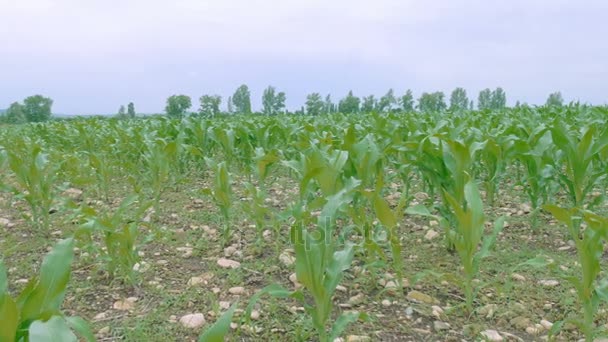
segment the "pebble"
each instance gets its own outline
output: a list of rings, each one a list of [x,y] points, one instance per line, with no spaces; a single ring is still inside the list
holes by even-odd
[[[240,267],[240,262],[228,259],[223,258],[219,258],[217,262],[218,265],[223,268],[230,268],[235,269]]]
[[[428,304],[439,304],[438,300],[428,295],[418,291],[414,290],[408,293],[406,297],[409,300],[416,302]]]
[[[381,302],[382,306],[386,307],[390,307],[392,303],[391,302],[391,301],[386,299]]]
[[[449,330],[450,326],[449,324],[441,321],[434,321],[433,326],[434,330],[437,331]]]
[[[504,338],[495,330],[489,329],[481,332],[480,335],[486,339],[491,342],[500,342],[504,340]]]
[[[517,281],[521,281],[522,282],[526,280],[526,278],[522,275],[517,273],[513,273],[511,276],[512,279]]]
[[[196,328],[200,327],[205,323],[205,319],[203,314],[201,313],[195,313],[193,314],[189,314],[181,317],[179,321],[184,327],[189,328]]]
[[[432,240],[439,236],[439,233],[431,229],[429,230],[428,230],[424,237],[427,240]]]
[[[192,277],[188,280],[187,285],[191,287],[194,286],[200,285],[204,283],[206,281],[201,277]]]
[[[111,330],[109,326],[106,326],[97,331],[99,336],[104,336],[109,334]]]
[[[364,302],[365,298],[365,296],[361,293],[358,294],[349,298],[348,303],[354,306],[359,305]]]
[[[560,284],[559,281],[555,280],[541,280],[537,283],[543,286],[550,287],[554,287]]]
[[[546,330],[550,330],[552,328],[553,324],[553,323],[547,320],[544,319],[540,321],[540,323]]]
[[[241,286],[237,287],[233,287],[228,290],[230,294],[237,295],[241,295],[245,294],[245,290],[244,287],[240,287]]]

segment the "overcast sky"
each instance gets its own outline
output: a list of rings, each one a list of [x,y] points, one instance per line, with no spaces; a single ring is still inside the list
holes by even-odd
[[[417,98],[423,91],[444,91],[447,95],[454,87],[464,87],[475,100],[481,88],[503,86],[510,102],[543,103],[548,93],[561,89],[565,99],[601,104],[608,103],[608,0],[517,0],[501,1],[479,0],[275,0],[87,0],[0,0],[0,109],[31,95],[39,93],[54,99],[54,112],[74,114],[115,113],[120,105],[133,101],[138,112],[161,112],[169,95],[182,93],[191,96],[196,108],[201,94],[220,94],[226,99],[242,83],[250,86],[254,109],[259,109],[262,90],[270,84],[287,93],[287,104],[290,109],[300,108],[310,92],[331,93],[334,99],[342,98],[351,88],[357,96],[372,94],[380,96],[392,87],[398,95],[411,88]]]

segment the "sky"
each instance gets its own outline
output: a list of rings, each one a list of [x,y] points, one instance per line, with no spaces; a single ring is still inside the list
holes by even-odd
[[[35,93],[54,99],[53,112],[69,114],[115,114],[121,105],[133,101],[138,112],[158,113],[163,111],[167,97],[176,93],[192,96],[194,109],[198,109],[198,98],[204,94],[220,94],[226,100],[240,84],[248,84],[254,109],[260,109],[262,90],[270,84],[287,93],[287,106],[291,111],[300,108],[309,93],[331,94],[335,102],[352,90],[356,96],[384,95],[390,87],[399,95],[411,88],[417,98],[422,92],[443,91],[448,95],[456,87],[464,87],[475,101],[481,89],[502,86],[511,105],[518,101],[542,105],[550,92],[561,91],[565,99],[597,104],[608,104],[608,24],[606,20],[608,1],[602,0],[368,0],[214,0],[0,0],[0,109]]]

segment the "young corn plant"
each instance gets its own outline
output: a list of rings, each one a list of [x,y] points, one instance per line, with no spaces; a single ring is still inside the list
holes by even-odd
[[[449,207],[453,212],[457,222],[456,228],[450,231],[451,239],[460,258],[464,272],[464,276],[463,287],[465,295],[467,309],[472,313],[476,292],[474,285],[474,279],[478,275],[481,261],[488,255],[496,240],[498,234],[503,228],[504,222],[504,218],[500,218],[495,222],[493,231],[484,237],[485,217],[483,210],[483,205],[479,191],[474,181],[469,179],[464,187],[464,202],[458,200],[453,196],[446,192],[446,196]]]
[[[134,270],[134,265],[140,261],[138,252],[139,242],[141,220],[147,210],[153,204],[150,202],[139,203],[137,196],[133,195],[124,199],[114,213],[108,213],[98,212],[92,208],[83,208],[81,211],[86,221],[81,227],[77,234],[88,236],[88,241],[92,241],[91,236],[95,233],[100,233],[104,243],[105,251],[102,258],[106,260],[109,275],[113,278],[120,277],[132,284],[136,284],[136,274]]]
[[[61,311],[61,305],[64,299],[71,272],[70,268],[74,255],[73,249],[74,241],[70,238],[57,243],[44,259],[40,271],[40,275],[31,278],[25,288],[16,299],[12,298],[8,291],[8,283],[6,269],[2,260],[0,260],[0,341],[14,342],[43,341],[79,341],[73,331],[77,332],[83,339],[90,342],[95,341],[95,338],[87,323],[81,318],[76,316],[65,316]]]
[[[312,232],[307,229],[310,217],[302,201],[291,209],[296,220],[291,229],[291,238],[296,254],[295,266],[297,280],[304,288],[293,291],[289,291],[277,285],[270,285],[254,296],[246,311],[249,312],[255,302],[261,295],[266,294],[281,298],[291,297],[301,302],[304,306],[306,312],[311,318],[313,326],[321,342],[328,342],[333,341],[341,335],[347,325],[365,316],[356,312],[343,313],[330,325],[330,320],[333,309],[333,296],[346,270],[350,267],[354,254],[353,244],[347,243],[340,251],[334,235],[337,216],[343,211],[345,206],[352,201],[353,191],[361,182],[352,178],[347,180],[344,188],[335,194],[328,197],[319,217],[315,228]],[[306,299],[307,295],[312,297],[312,305]]]
[[[567,226],[570,236],[574,240],[577,251],[578,261],[582,274],[578,276],[562,276],[574,286],[583,312],[581,320],[579,315],[566,321],[575,324],[583,333],[587,342],[593,341],[597,331],[594,319],[600,303],[608,301],[608,278],[599,280],[602,256],[604,252],[604,244],[608,237],[608,218],[576,208],[564,208],[553,205],[545,205],[543,208],[551,213],[558,221]],[[582,222],[586,223],[587,227],[583,229]]]
[[[207,163],[211,168],[215,170],[215,177],[213,187],[212,189],[203,189],[204,194],[212,196],[216,204],[220,209],[223,218],[222,241],[222,245],[224,246],[229,242],[231,229],[230,226],[230,213],[232,205],[232,193],[230,176],[225,162],[215,163],[212,159],[207,159]]]
[[[55,185],[57,176],[58,165],[50,161],[48,153],[43,153],[42,148],[36,143],[31,142],[27,140],[22,140],[21,145],[22,153],[8,152],[8,163],[10,168],[16,177],[18,187],[12,189],[18,198],[22,198],[29,204],[31,211],[31,220],[36,228],[48,231],[50,210],[53,204],[56,193]]]
[[[270,220],[273,213],[269,207],[265,204],[266,194],[263,190],[258,188],[251,183],[247,182],[245,185],[245,193],[248,199],[242,203],[243,209],[253,221],[256,227],[257,237],[255,244],[259,249],[263,244],[263,232],[266,227],[266,223]]]
[[[559,172],[559,178],[560,183],[569,196],[574,207],[582,207],[586,197],[600,180],[608,175],[608,170],[604,167],[598,167],[601,163],[601,156],[604,151],[608,150],[608,129],[604,129],[603,132],[598,132],[597,125],[591,125],[585,129],[582,137],[579,141],[562,126],[556,126],[551,131],[553,141],[563,155],[565,166],[565,172]],[[561,170],[562,166],[556,169]],[[597,197],[601,201],[601,197]]]

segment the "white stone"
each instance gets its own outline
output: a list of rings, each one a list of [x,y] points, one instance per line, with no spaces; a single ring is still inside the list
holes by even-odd
[[[189,328],[196,328],[200,327],[205,323],[205,319],[203,314],[201,313],[193,313],[195,314],[190,314],[182,316],[179,321],[184,327]]]
[[[245,290],[244,287],[233,287],[228,290],[230,294],[236,295],[240,295],[245,294]]]
[[[439,236],[439,233],[431,229],[429,230],[428,230],[424,237],[427,240],[432,240]]]
[[[228,259],[223,258],[219,258],[217,262],[218,265],[223,268],[230,268],[234,269],[240,267],[240,262]]]
[[[489,329],[481,332],[480,335],[489,341],[494,342],[500,342],[504,340],[504,338],[495,330]]]

